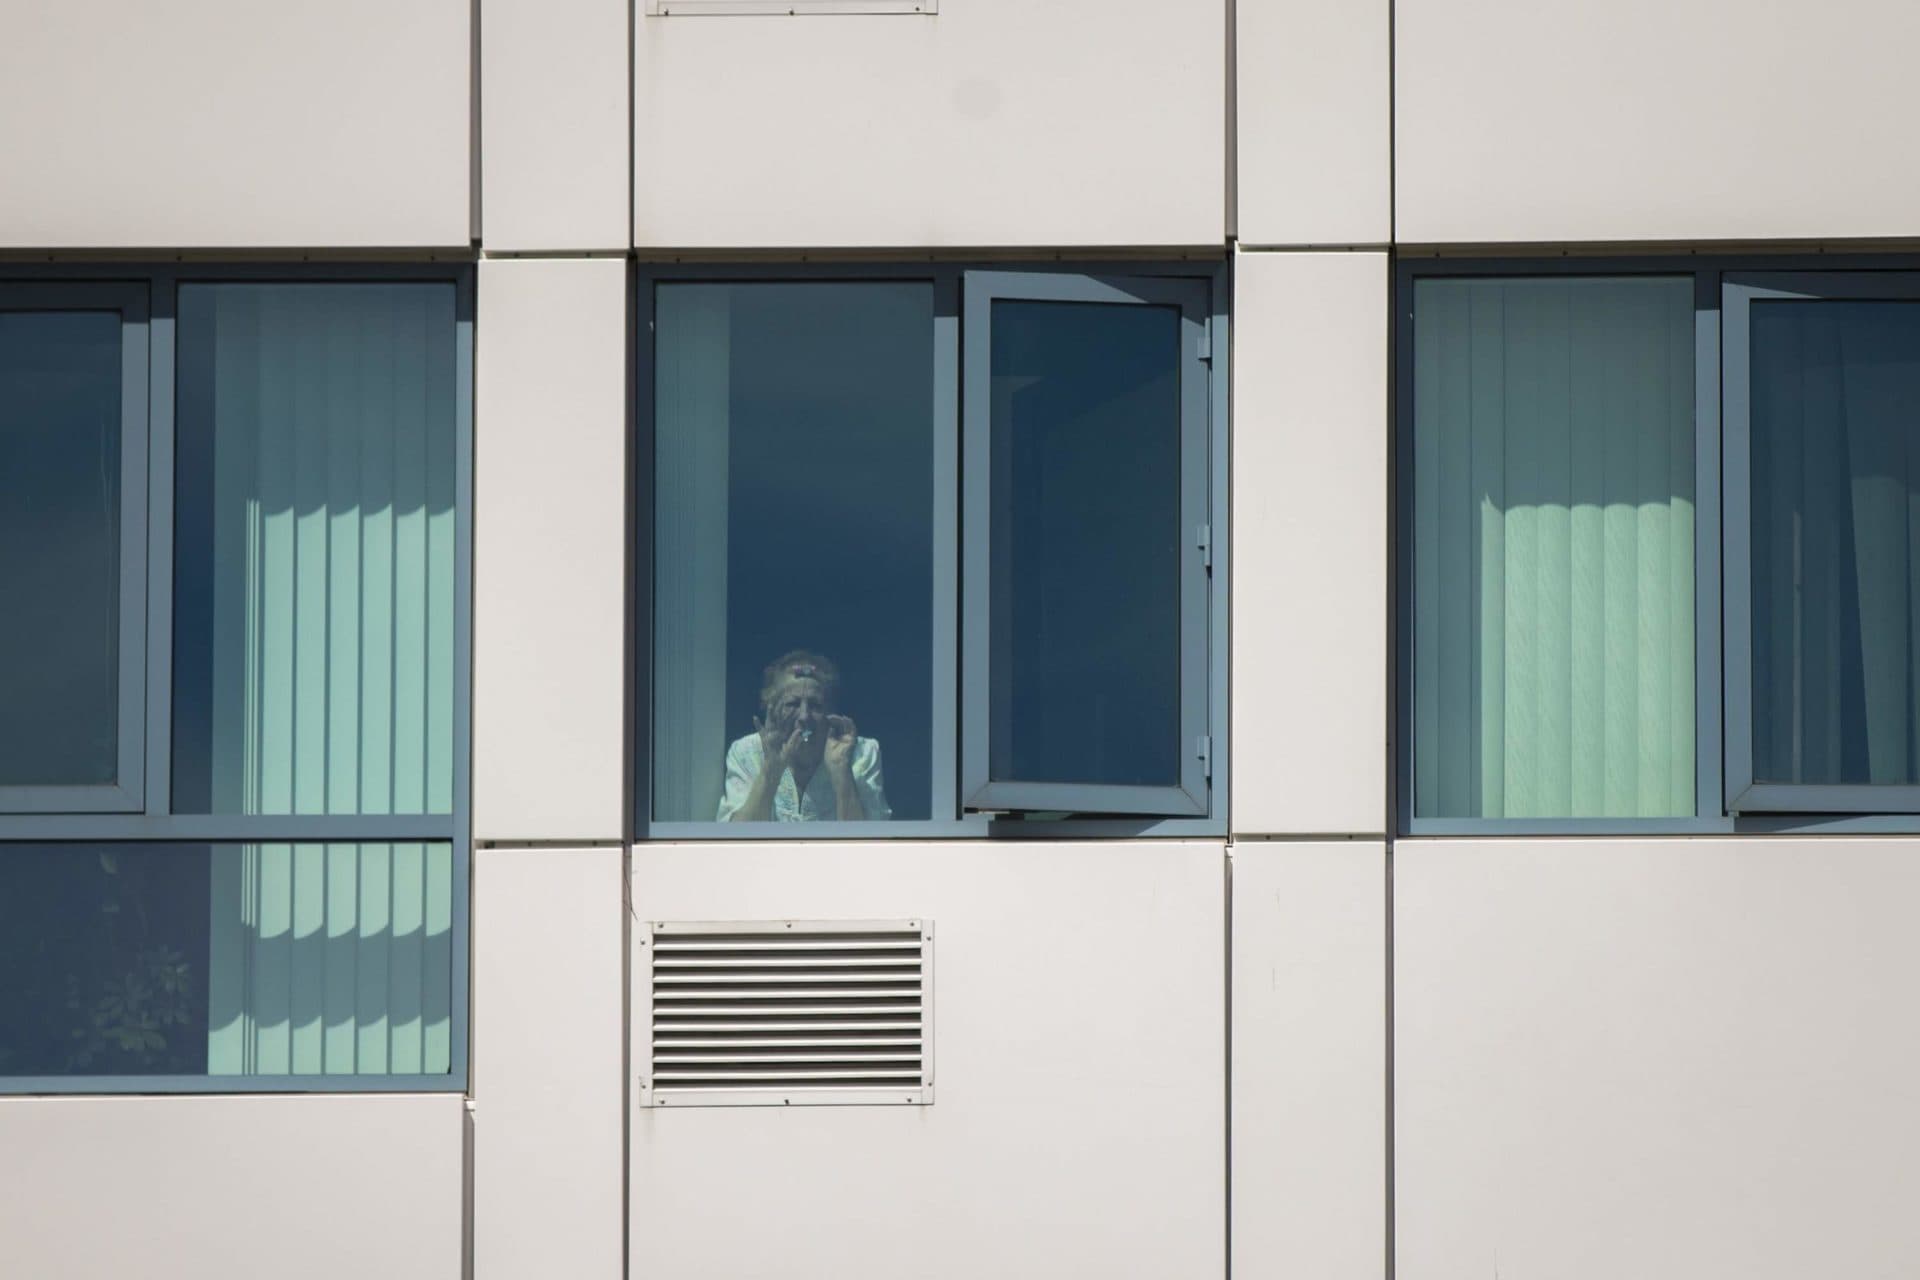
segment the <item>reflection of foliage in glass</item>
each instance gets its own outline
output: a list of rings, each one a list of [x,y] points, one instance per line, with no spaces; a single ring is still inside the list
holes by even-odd
[[[104,990],[90,1009],[88,1026],[74,1028],[72,1037],[82,1042],[69,1059],[72,1068],[86,1070],[111,1050],[117,1050],[140,1068],[149,1070],[161,1063],[160,1055],[168,1046],[168,1029],[188,1023],[188,967],[180,953],[169,946],[143,948],[134,955],[132,971],[103,980]],[[77,981],[72,983],[76,993],[69,1005],[78,1006]]]
[[[154,906],[180,887],[177,866],[103,850],[90,860],[70,847],[24,851],[0,865],[0,971],[10,975],[0,991],[0,1075],[194,1073],[204,1069],[204,1004],[179,924]],[[9,916],[39,916],[36,924]]]

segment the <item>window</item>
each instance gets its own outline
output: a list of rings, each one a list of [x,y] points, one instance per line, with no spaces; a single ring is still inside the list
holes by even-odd
[[[970,703],[964,768],[969,801],[987,809],[1050,809],[1199,815],[1206,813],[1206,672],[1201,662],[1182,662],[1183,652],[1205,649],[1208,499],[1205,433],[1181,425],[1206,422],[1206,289],[1192,281],[1116,281],[979,273],[968,277],[967,526],[975,531],[968,559],[967,684],[986,695]]]
[[[355,278],[226,269],[115,280],[0,282],[0,477],[0,571],[0,590],[31,605],[0,633],[29,714],[9,718],[0,791],[0,958],[20,978],[0,994],[0,1091],[464,1089],[466,567],[471,303],[464,273],[396,268]]]
[[[1568,272],[1438,263],[1403,268],[1401,330],[1401,824],[1414,832],[1507,827],[1735,830],[1920,812],[1920,603],[1920,468],[1920,275],[1881,271],[1809,272],[1687,262]]]
[[[0,281],[0,575],[8,615],[0,625],[0,773],[0,812],[134,810],[141,803],[143,674],[141,659],[144,579],[139,562],[145,507],[147,314],[143,295],[131,287],[100,284],[59,289]]]
[[[1728,493],[1729,805],[1737,811],[1777,809],[1831,811],[1920,810],[1920,491],[1920,274],[1736,274],[1725,283]]]
[[[1216,819],[1210,727],[1224,718],[1215,644],[1225,603],[1212,583],[1210,528],[1218,522],[1222,385],[1212,357],[1217,281],[1210,276],[1099,277],[1065,272],[872,272],[832,278],[663,273],[642,281],[652,339],[643,355],[650,440],[641,447],[653,503],[642,562],[652,565],[640,822],[651,835],[856,836],[987,831],[988,815],[1121,819],[1133,823]]]

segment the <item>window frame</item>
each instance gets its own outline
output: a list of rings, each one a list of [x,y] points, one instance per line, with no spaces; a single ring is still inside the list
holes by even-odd
[[[1227,611],[1229,559],[1227,527],[1230,268],[1224,256],[1206,255],[1189,259],[1004,261],[960,259],[740,262],[640,261],[631,276],[632,343],[629,568],[629,841],[704,841],[758,842],[1223,836],[1228,830]],[[654,654],[654,356],[655,290],[659,285],[682,283],[857,283],[926,281],[934,287],[935,453],[934,518],[933,789],[931,819],[797,824],[655,821],[651,815]],[[966,398],[963,385],[966,278],[986,273],[1042,280],[1106,276],[1142,281],[1186,281],[1204,293],[1213,357],[1208,367],[1205,486],[1213,531],[1211,586],[1205,611],[1205,703],[1212,744],[1212,774],[1207,811],[1196,815],[1034,815],[963,811],[963,760],[966,714],[974,694],[965,682],[962,631],[962,565],[969,528],[961,499]]]
[[[120,497],[119,505],[116,783],[106,784],[0,785],[0,815],[139,811],[145,800],[146,604],[150,585],[144,562],[147,500],[149,385],[148,350],[150,318],[146,291],[135,285],[101,280],[58,284],[0,278],[0,312],[33,311],[115,312],[120,318],[121,376]]]
[[[1392,344],[1390,611],[1394,649],[1388,726],[1392,755],[1390,813],[1401,836],[1560,836],[1762,834],[1920,834],[1920,814],[1877,801],[1871,808],[1847,808],[1798,786],[1802,803],[1793,806],[1748,786],[1735,791],[1734,717],[1751,711],[1735,703],[1749,697],[1735,658],[1746,661],[1744,631],[1737,631],[1733,581],[1747,572],[1731,529],[1748,517],[1746,490],[1733,485],[1735,437],[1732,400],[1747,393],[1729,358],[1733,289],[1756,283],[1767,289],[1810,277],[1857,286],[1920,270],[1920,256],[1799,253],[1450,257],[1426,252],[1396,255]],[[1680,276],[1694,280],[1695,350],[1695,693],[1696,707],[1695,814],[1665,818],[1421,818],[1413,814],[1413,556],[1414,552],[1413,383],[1414,287],[1421,278]],[[1735,808],[1735,798],[1768,803],[1766,811]]]
[[[1920,274],[1890,270],[1877,272],[1729,271],[1722,280],[1726,494],[1725,543],[1728,569],[1724,603],[1729,641],[1726,653],[1726,804],[1728,812],[1920,813],[1920,784],[1863,784],[1769,783],[1755,781],[1753,761],[1751,419],[1751,303],[1766,300],[1891,300],[1920,302]]]
[[[20,285],[50,291],[115,287],[146,300],[144,457],[140,477],[145,519],[137,530],[145,605],[140,627],[144,681],[142,802],[136,811],[0,813],[0,858],[11,843],[123,844],[123,852],[138,854],[137,844],[264,844],[431,843],[451,846],[452,864],[450,1063],[447,1073],[434,1075],[140,1075],[0,1076],[0,1095],[466,1093],[469,1079],[470,1000],[471,762],[475,270],[469,257],[444,261],[373,263],[180,262],[162,265],[91,262],[0,263],[0,290]],[[451,813],[432,815],[196,815],[171,813],[175,438],[178,292],[183,284],[443,283],[454,288],[454,446],[453,785]]]
[[[970,691],[962,706],[962,811],[998,812],[1077,811],[1203,816],[1209,807],[1208,754],[1199,747],[1208,737],[1204,673],[1188,657],[1204,650],[1211,539],[1196,536],[1211,527],[1205,470],[1207,443],[1206,365],[1212,356],[1207,348],[1206,291],[1196,282],[1137,276],[969,271],[964,278],[965,362],[963,373],[965,497],[962,569],[962,687]],[[1107,306],[1176,307],[1180,315],[1180,473],[1178,495],[1183,540],[1179,568],[1180,624],[1179,719],[1180,783],[1170,786],[994,780],[991,775],[993,634],[992,525],[1001,504],[993,486],[993,435],[990,360],[993,304],[999,300],[1088,303]]]

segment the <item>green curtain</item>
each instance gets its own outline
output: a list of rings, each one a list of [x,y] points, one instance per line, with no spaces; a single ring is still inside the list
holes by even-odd
[[[1899,784],[1920,781],[1920,535],[1920,305],[1890,301],[1758,301],[1751,308],[1752,618],[1754,762],[1757,781],[1785,783]]]
[[[194,285],[182,289],[182,334],[211,335],[214,497],[212,811],[245,814],[450,814],[453,778],[454,454],[454,296],[450,285],[311,283]],[[450,1064],[452,854],[449,845],[395,844],[234,845],[213,851],[210,1073],[444,1073]]]
[[[1695,812],[1693,282],[1684,278],[1423,279],[1416,285],[1414,337],[1414,805],[1422,817],[1683,817]]]

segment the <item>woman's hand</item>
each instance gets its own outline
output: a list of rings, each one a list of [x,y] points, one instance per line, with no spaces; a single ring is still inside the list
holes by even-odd
[[[850,782],[853,753],[857,737],[856,727],[852,719],[843,715],[834,714],[827,717],[826,726],[827,735],[824,747],[824,764],[833,780],[837,783],[843,780]]]
[[[757,715],[753,721],[761,743],[764,770],[769,770],[776,779],[786,768],[792,755],[801,742],[802,732],[796,723],[776,717],[770,713],[764,722]]]

